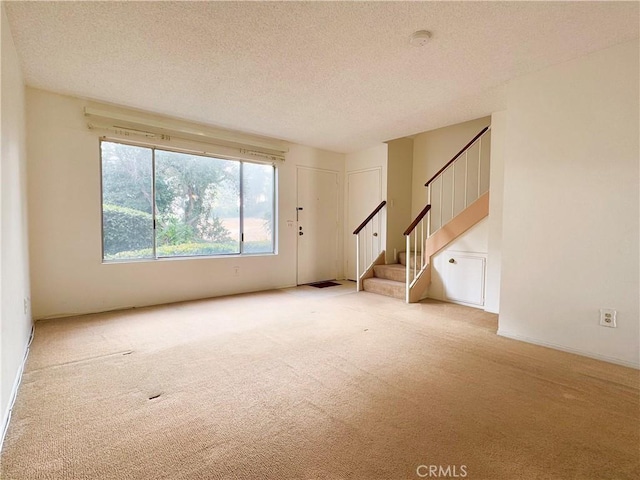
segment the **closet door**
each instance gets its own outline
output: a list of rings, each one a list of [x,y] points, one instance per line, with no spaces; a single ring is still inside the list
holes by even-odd
[[[485,278],[485,270],[486,258],[467,253],[465,254],[449,251],[447,261],[444,270],[444,293],[446,300],[480,306],[484,306]]]

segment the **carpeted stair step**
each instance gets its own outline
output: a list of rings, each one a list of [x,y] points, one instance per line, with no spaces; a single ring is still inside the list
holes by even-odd
[[[403,251],[398,253],[398,257],[400,265],[406,265],[406,262],[407,256],[405,251]],[[414,258],[416,257],[416,253],[414,251],[410,252],[410,258],[411,266],[413,266]],[[419,266],[421,262],[421,254],[422,253],[418,252],[416,261]]]
[[[405,299],[405,283],[387,279],[371,277],[363,280],[363,287],[364,291],[397,298],[401,299]]]
[[[399,264],[389,264],[385,265],[378,265],[374,266],[374,277],[381,278],[401,282],[405,282],[406,278],[406,266]]]

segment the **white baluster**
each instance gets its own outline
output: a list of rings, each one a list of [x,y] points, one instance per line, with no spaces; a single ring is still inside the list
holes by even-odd
[[[359,233],[357,234],[356,235],[356,274],[357,292],[361,291],[360,278],[360,233]]]

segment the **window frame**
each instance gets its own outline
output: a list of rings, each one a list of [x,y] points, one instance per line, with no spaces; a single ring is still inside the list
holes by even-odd
[[[270,256],[277,255],[278,188],[278,167],[275,162],[266,161],[262,162],[228,155],[220,155],[208,152],[135,141],[125,140],[104,136],[100,136],[98,144],[100,171],[100,204],[101,264],[133,263],[180,260],[209,259],[239,257]],[[188,255],[158,256],[157,249],[156,191],[156,150],[180,154],[184,154],[221,160],[239,162],[239,252],[201,255]],[[102,147],[103,142],[113,143],[135,147],[151,149],[151,193],[153,201],[152,209],[153,257],[145,258],[117,259],[110,260],[105,258],[104,225],[104,185]],[[267,252],[254,252],[248,253],[244,251],[244,182],[243,167],[245,163],[265,166],[270,166],[272,170],[272,207],[271,250]]]

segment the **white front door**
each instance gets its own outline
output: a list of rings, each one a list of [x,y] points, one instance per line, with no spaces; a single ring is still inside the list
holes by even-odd
[[[337,279],[338,242],[338,172],[304,167],[297,167],[297,196],[298,220],[297,224],[298,232],[297,256],[298,260],[297,285]]]
[[[347,188],[348,216],[347,225],[348,229],[347,242],[347,266],[346,277],[351,280],[356,280],[356,236],[352,233],[381,202],[381,172],[379,168],[350,172],[347,176]],[[363,239],[361,246],[364,251],[368,248],[378,249],[381,236],[381,230],[386,227],[377,223],[366,232],[367,238]],[[373,220],[379,223],[380,216]],[[375,232],[378,236],[372,237]]]

